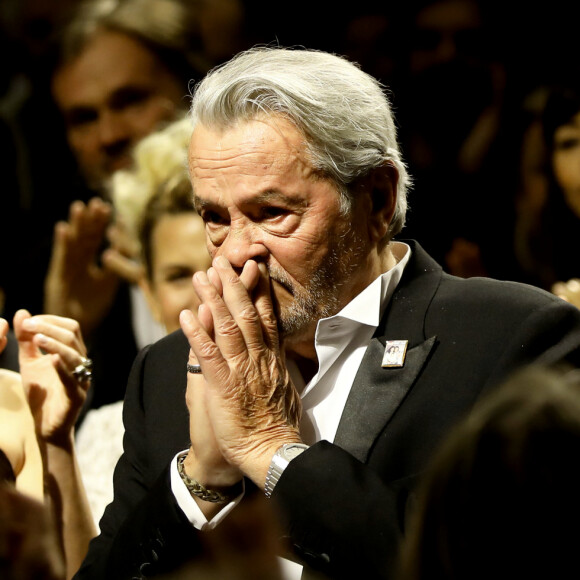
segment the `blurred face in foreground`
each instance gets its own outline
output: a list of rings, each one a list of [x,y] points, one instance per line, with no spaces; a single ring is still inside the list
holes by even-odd
[[[161,217],[152,231],[151,256],[152,270],[150,279],[144,281],[144,290],[156,319],[164,325],[168,333],[180,328],[179,314],[184,308],[196,310],[199,302],[191,281],[194,273],[199,270],[207,270],[211,264],[205,243],[204,223],[194,211],[175,214],[166,214]]]
[[[183,108],[186,90],[149,49],[135,39],[121,33],[100,30],[89,42],[78,57],[62,66],[53,77],[52,90],[57,105],[63,114],[69,143],[83,174],[90,186],[97,188],[116,170],[130,166],[132,161],[131,150],[139,140],[157,128],[161,122],[171,119],[178,108]]]

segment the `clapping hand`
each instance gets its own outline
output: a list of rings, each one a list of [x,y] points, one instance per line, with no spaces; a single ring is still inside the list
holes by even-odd
[[[91,378],[85,373],[78,373],[87,365],[86,349],[78,323],[74,320],[52,315],[42,315],[32,316],[25,310],[19,310],[14,317],[14,329],[19,345],[19,356],[20,370],[23,384],[34,420],[39,441],[65,447],[71,444],[74,426],[86,397]]]
[[[88,336],[96,327],[109,310],[113,302],[119,282],[119,275],[102,264],[100,257],[111,217],[111,206],[100,198],[93,198],[87,204],[77,201],[71,204],[68,222],[58,222],[55,227],[53,248],[48,271],[45,281],[45,299],[44,312],[77,320],[84,334]]]

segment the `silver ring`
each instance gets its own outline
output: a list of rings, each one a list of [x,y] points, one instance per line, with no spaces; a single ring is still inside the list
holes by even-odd
[[[193,365],[188,363],[187,366],[187,370],[189,373],[196,374],[200,374],[202,373],[201,366],[198,364]]]
[[[75,378],[80,381],[86,381],[91,379],[92,375],[92,371],[93,363],[91,359],[82,357],[80,364],[76,366],[72,373]]]

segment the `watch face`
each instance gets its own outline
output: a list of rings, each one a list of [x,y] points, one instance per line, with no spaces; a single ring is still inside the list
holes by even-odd
[[[306,446],[298,445],[289,445],[283,449],[283,454],[286,459],[290,460],[294,458],[306,450]]]

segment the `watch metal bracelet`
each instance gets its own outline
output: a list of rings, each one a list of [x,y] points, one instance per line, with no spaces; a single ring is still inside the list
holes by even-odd
[[[283,445],[277,450],[272,459],[266,477],[264,490],[267,498],[270,498],[282,474],[290,462],[294,458],[306,450],[310,446],[299,443],[291,443]]]

